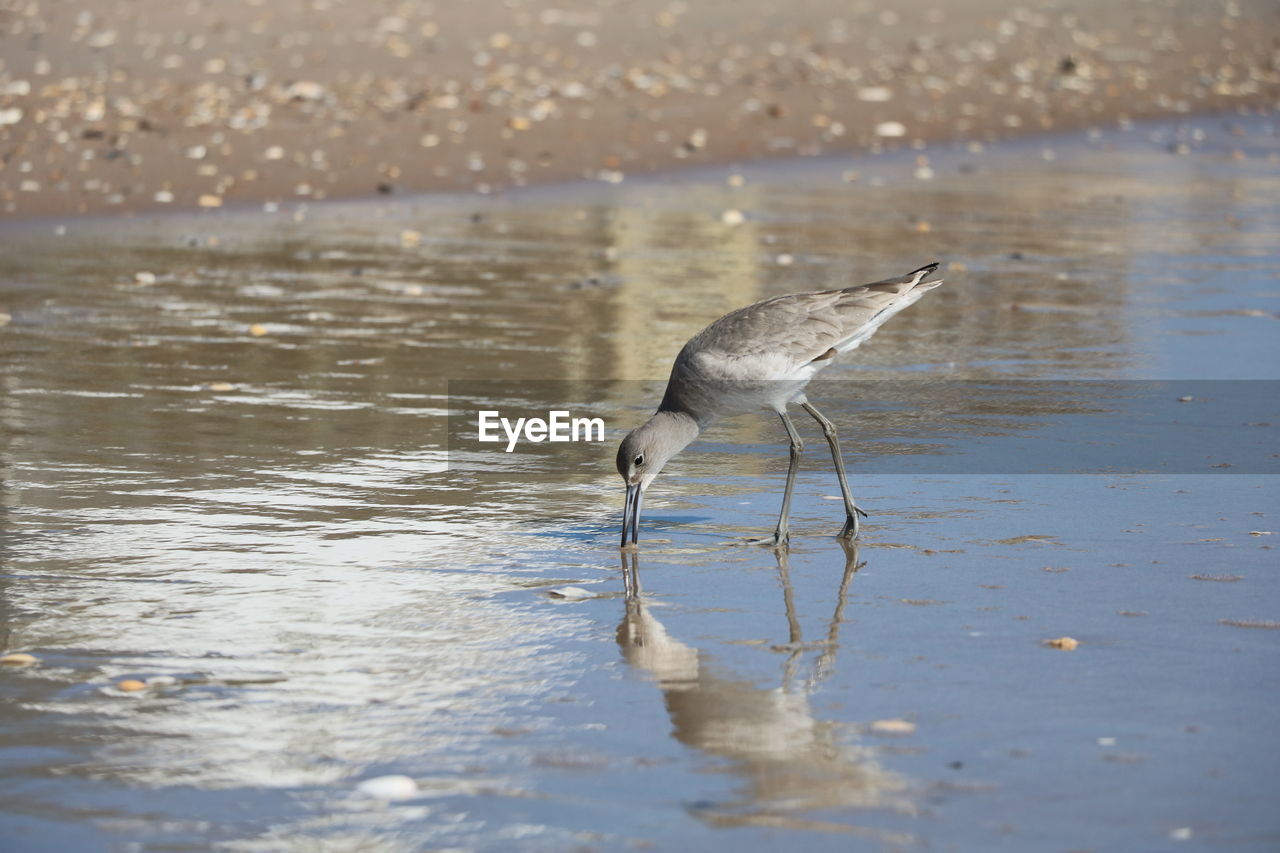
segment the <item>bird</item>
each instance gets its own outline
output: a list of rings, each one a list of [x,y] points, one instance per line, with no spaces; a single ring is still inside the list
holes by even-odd
[[[620,547],[625,550],[638,548],[639,524],[644,495],[665,464],[688,445],[715,419],[765,408],[778,413],[789,440],[789,464],[778,521],[772,536],[759,541],[785,548],[789,541],[789,509],[795,480],[804,444],[788,413],[787,405],[798,404],[818,423],[830,448],[847,516],[839,537],[848,541],[858,537],[858,515],[867,516],[852,498],[834,424],[807,401],[806,384],[838,355],[860,347],[886,321],[944,282],[928,278],[940,265],[933,262],[896,278],[839,289],[795,293],[764,299],[720,317],[689,340],[676,356],[663,398],[655,414],[621,440],[615,464],[627,487]]]

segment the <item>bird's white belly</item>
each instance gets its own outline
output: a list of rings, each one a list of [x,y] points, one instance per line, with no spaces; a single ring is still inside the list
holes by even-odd
[[[786,405],[802,397],[804,387],[821,366],[805,363],[798,365],[791,359],[775,354],[763,354],[744,357],[728,358],[704,351],[695,355],[681,370],[681,379],[686,389],[696,394],[700,405],[718,417],[752,411],[763,407],[776,411],[784,410]]]

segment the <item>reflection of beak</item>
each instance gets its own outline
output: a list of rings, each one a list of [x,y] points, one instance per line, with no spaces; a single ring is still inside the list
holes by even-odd
[[[628,548],[628,533],[630,533],[630,542],[633,547],[638,541],[638,528],[643,495],[642,486],[638,483],[628,483],[626,487],[626,496],[620,548]]]
[[[624,625],[638,616],[638,610],[641,606],[639,598],[640,592],[638,569],[638,556],[636,551],[624,549],[621,553],[621,561],[624,583],[624,594],[626,601],[627,620]]]

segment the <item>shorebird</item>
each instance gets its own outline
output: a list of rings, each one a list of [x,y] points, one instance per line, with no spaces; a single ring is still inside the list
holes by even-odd
[[[686,343],[675,360],[665,393],[654,416],[626,436],[618,448],[616,467],[627,485],[621,548],[636,547],[643,495],[667,461],[689,445],[715,418],[766,408],[778,413],[790,441],[790,458],[779,519],[771,541],[775,547],[787,545],[790,501],[804,443],[787,413],[788,404],[798,404],[819,423],[831,451],[847,516],[840,538],[853,539],[858,535],[858,514],[865,515],[851,495],[834,425],[807,400],[804,387],[839,354],[857,348],[892,316],[917,301],[928,291],[943,283],[941,279],[924,281],[939,265],[932,263],[900,277],[842,289],[798,293],[766,299],[730,313],[713,322]]]

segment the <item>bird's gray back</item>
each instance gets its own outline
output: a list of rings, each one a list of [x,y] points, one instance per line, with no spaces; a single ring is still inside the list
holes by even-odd
[[[933,269],[932,265],[902,276],[868,284],[839,289],[796,293],[765,299],[729,313],[710,324],[691,339],[682,350],[678,359],[689,359],[701,353],[714,353],[725,358],[749,358],[781,353],[801,364],[820,357],[833,347],[839,350],[843,342],[855,337],[887,312],[895,314],[899,303],[915,289],[923,277]],[[921,289],[930,289],[939,282],[927,282]]]
[[[716,416],[731,411],[745,411],[762,405],[777,409],[800,396],[811,376],[838,352],[854,349],[890,317],[942,282],[920,282],[938,266],[934,263],[902,276],[874,283],[839,289],[796,293],[764,299],[720,317],[689,340],[676,357],[663,406]]]

